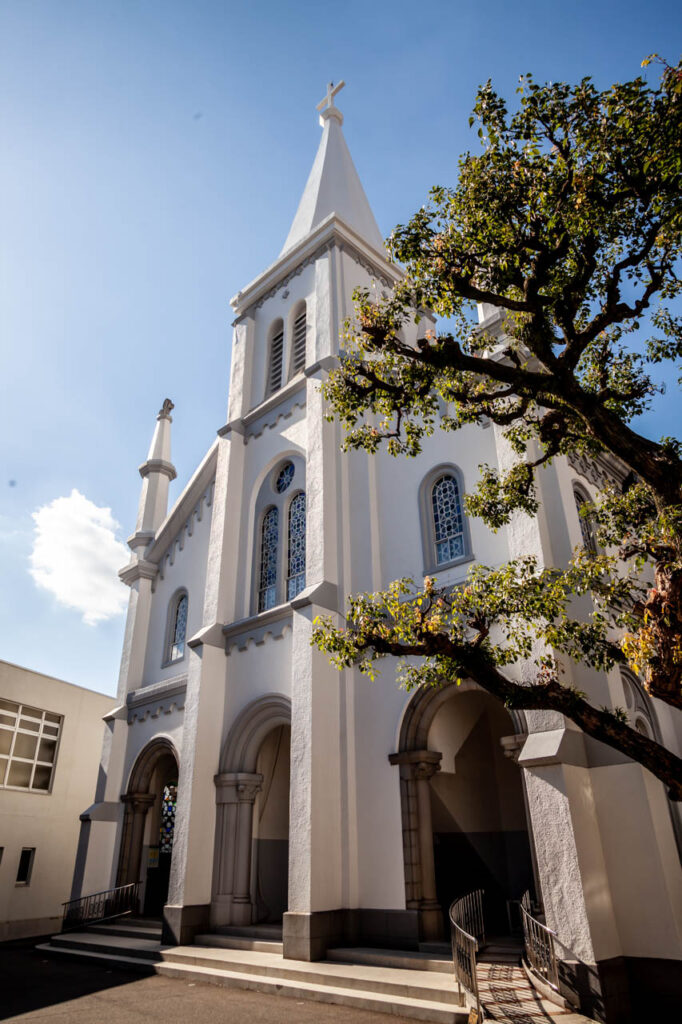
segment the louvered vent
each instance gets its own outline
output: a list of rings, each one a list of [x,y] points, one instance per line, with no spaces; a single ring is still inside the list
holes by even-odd
[[[305,367],[306,357],[306,311],[305,310],[294,320],[293,337],[293,355],[292,374],[296,374]]]
[[[279,330],[272,339],[270,353],[270,365],[268,379],[268,395],[273,394],[281,388],[282,378],[283,350],[283,343],[284,337],[283,330]]]

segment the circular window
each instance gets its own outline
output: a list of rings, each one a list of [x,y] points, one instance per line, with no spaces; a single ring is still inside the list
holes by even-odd
[[[290,485],[294,476],[294,464],[288,461],[280,470],[276,478],[275,487],[277,493],[284,493]]]

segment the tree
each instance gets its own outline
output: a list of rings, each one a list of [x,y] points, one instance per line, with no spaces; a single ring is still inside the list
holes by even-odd
[[[612,468],[596,501],[580,511],[593,522],[602,551],[576,550],[568,566],[541,566],[529,556],[497,568],[474,567],[463,586],[447,591],[432,579],[395,581],[385,592],[351,597],[345,626],[319,619],[312,639],[340,667],[354,665],[372,676],[377,658],[400,655],[402,678],[408,687],[469,677],[511,708],[559,710],[587,733],[637,760],[664,781],[672,798],[682,800],[682,760],[629,725],[624,710],[596,707],[570,683],[570,666],[579,660],[601,671],[625,663],[643,676],[648,693],[682,710],[682,444],[669,436],[655,443],[631,424],[660,391],[651,377],[654,364],[678,365],[682,359],[682,317],[675,314],[682,242],[682,63],[674,67],[655,57],[663,67],[660,83],[653,88],[641,77],[600,92],[588,77],[577,84],[536,84],[530,75],[521,79],[519,108],[511,113],[489,82],[479,90],[470,125],[478,120],[483,152],[462,156],[457,186],[433,188],[429,204],[391,235],[389,250],[406,274],[387,299],[377,300],[367,291],[357,291],[355,317],[347,323],[342,359],[322,387],[331,409],[347,429],[344,447],[374,452],[384,443],[393,455],[415,456],[425,435],[490,420],[501,428],[515,457],[505,472],[483,465],[476,491],[467,497],[467,512],[496,530],[518,515],[538,512],[537,473],[559,456],[595,460]],[[447,319],[448,332],[425,331],[414,345],[404,341],[399,329],[409,320],[421,323],[426,309]],[[475,320],[476,303],[499,310],[496,332]],[[593,611],[585,622],[574,612],[576,596],[591,594]],[[534,678],[521,684],[508,669],[522,660],[533,666]]]

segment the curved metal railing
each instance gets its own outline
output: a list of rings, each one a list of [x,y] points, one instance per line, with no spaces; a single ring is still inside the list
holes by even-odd
[[[476,890],[453,902],[449,910],[453,963],[455,976],[457,980],[461,1005],[464,1001],[462,989],[466,990],[475,1001],[478,1021],[482,1019],[476,968],[476,953],[485,940],[485,934],[483,912],[483,890]]]
[[[528,965],[533,972],[553,989],[558,992],[559,988],[558,963],[555,945],[556,933],[540,922],[532,915],[530,893],[526,892],[521,899],[520,906],[523,928],[525,949]]]
[[[77,928],[89,923],[106,920],[125,915],[138,911],[141,881],[103,891],[65,902],[63,911],[62,930]]]

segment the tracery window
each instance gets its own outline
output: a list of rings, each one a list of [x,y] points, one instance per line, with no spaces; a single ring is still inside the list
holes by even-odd
[[[187,627],[188,603],[188,597],[186,593],[181,593],[173,602],[171,615],[169,641],[166,662],[169,663],[180,660],[184,657]]]
[[[293,463],[287,462],[280,470],[277,475],[275,483],[275,489],[279,495],[284,493],[290,485],[294,477],[295,469]]]
[[[444,474],[437,479],[431,490],[431,497],[435,546],[435,560],[437,566],[461,558],[465,553],[464,520],[459,485],[453,474]]]
[[[292,500],[289,507],[288,522],[287,596],[287,600],[292,600],[305,588],[306,532],[306,501],[304,492],[299,492]]]
[[[277,574],[279,527],[279,510],[275,507],[270,507],[263,517],[261,529],[261,544],[258,607],[259,612],[265,611],[275,606],[277,602]]]
[[[583,546],[588,553],[594,555],[598,554],[598,547],[596,537],[596,530],[594,518],[589,513],[587,509],[590,505],[590,500],[586,493],[579,487],[575,486],[573,490],[576,507],[578,514]]]
[[[296,316],[293,322],[292,343],[292,351],[291,374],[292,376],[304,369],[306,360],[306,331],[307,325],[305,304],[302,309]]]

